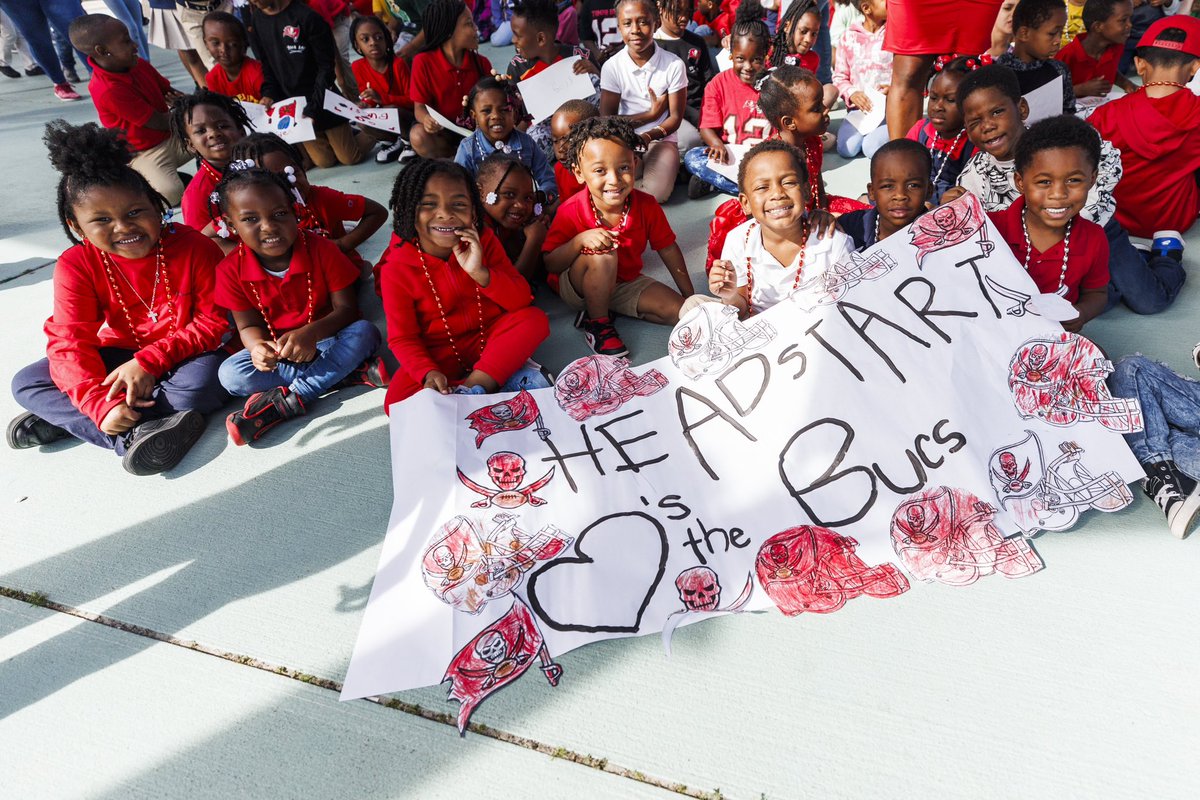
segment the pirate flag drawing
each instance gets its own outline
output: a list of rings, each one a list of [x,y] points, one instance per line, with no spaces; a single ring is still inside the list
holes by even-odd
[[[497,433],[520,430],[535,424],[535,432],[544,440],[550,433],[543,425],[540,410],[534,397],[526,390],[522,390],[513,397],[505,401],[481,408],[468,414],[469,427],[476,431],[475,442],[477,449],[489,437]]]

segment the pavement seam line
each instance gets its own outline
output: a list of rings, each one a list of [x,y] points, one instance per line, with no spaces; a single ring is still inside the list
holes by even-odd
[[[57,261],[52,260],[30,268],[6,278],[0,279],[0,284],[8,283],[33,273],[48,266],[53,266]]]
[[[51,600],[45,594],[0,586],[0,596],[139,636],[179,647],[339,693],[343,690],[340,682],[217,648]],[[598,758],[562,747],[555,747],[539,741],[473,722],[468,724],[467,731],[529,750],[699,800],[725,800],[719,788],[711,792],[689,787],[683,783],[672,782],[612,763],[608,759]],[[377,695],[360,698],[369,702],[451,727],[456,727],[456,715],[446,712],[440,712],[394,698]]]

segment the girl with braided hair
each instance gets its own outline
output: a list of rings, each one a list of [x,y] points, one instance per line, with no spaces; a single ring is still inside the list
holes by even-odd
[[[232,247],[219,235],[217,222],[220,218],[219,207],[213,202],[212,195],[232,157],[234,145],[244,137],[250,126],[244,107],[233,98],[203,89],[179,99],[170,111],[169,123],[172,133],[187,151],[198,158],[199,166],[197,173],[184,190],[181,206],[184,223],[213,239],[224,249]]]
[[[495,233],[484,227],[485,213],[473,178],[462,166],[448,161],[418,158],[411,161],[397,177],[390,201],[395,232],[376,269],[380,274],[389,345],[400,366],[388,389],[384,410],[425,388],[442,393],[476,394],[544,387],[550,384],[528,360],[550,333],[546,314],[532,305],[530,286],[512,265]]]
[[[48,338],[47,357],[19,371],[12,381],[14,397],[28,412],[12,420],[6,433],[9,446],[27,449],[72,436],[115,451],[131,474],[144,476],[173,468],[205,430],[205,416],[227,401],[216,375],[224,353],[216,352],[228,324],[214,301],[214,275],[222,252],[212,241],[187,226],[163,225],[166,202],[130,164],[131,155],[119,132],[90,123],[76,127],[57,119],[47,125],[45,137],[52,163],[62,176],[57,188],[58,215],[71,245],[58,259],[54,273],[54,311],[44,326]]]
[[[290,185],[280,176],[267,169],[233,163],[216,190],[225,223],[238,235],[238,245],[217,267],[216,301],[231,312],[243,349],[222,363],[219,381],[234,397],[246,397],[243,407],[226,418],[226,429],[235,445],[246,445],[284,421],[305,414],[324,393],[353,385],[385,386],[389,377],[381,359],[373,356],[383,337],[371,322],[361,319],[354,285],[360,272],[332,241],[300,230],[293,208]]]
[[[816,74],[823,84],[822,95],[825,108],[832,109],[838,98],[838,90],[830,81],[832,65],[822,61],[820,44],[823,37],[828,38],[828,27],[824,18],[821,5],[817,0],[793,0],[779,19],[769,47],[765,67],[791,66],[806,69]],[[833,141],[832,136],[826,134],[822,139],[827,142],[825,149],[830,149]]]

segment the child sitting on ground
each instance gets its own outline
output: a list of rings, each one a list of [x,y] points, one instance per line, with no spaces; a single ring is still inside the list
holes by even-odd
[[[641,161],[643,189],[660,204],[668,200],[673,190],[680,163],[677,131],[682,121],[686,99],[687,79],[682,61],[656,44],[652,34],[658,27],[657,8],[651,0],[618,0],[616,7],[618,26],[626,46],[602,65],[600,114],[605,117],[619,115],[634,126],[646,149]]]
[[[259,103],[264,95],[262,89],[264,78],[262,64],[257,60],[246,56],[248,44],[247,32],[241,20],[226,11],[213,11],[205,15],[202,22],[202,31],[204,44],[215,63],[205,76],[208,90],[242,101]]]
[[[717,191],[733,195],[738,194],[738,187],[732,180],[708,167],[709,160],[722,164],[729,164],[735,159],[726,144],[752,146],[770,136],[771,127],[758,107],[759,94],[754,87],[755,78],[762,70],[769,42],[769,31],[762,20],[739,18],[732,28],[730,46],[733,66],[713,79],[704,90],[704,108],[700,123],[700,135],[706,146],[693,148],[685,154],[684,164],[692,174],[688,189],[688,199],[697,199]],[[739,12],[752,4],[747,1],[739,8]]]
[[[60,256],[54,270],[54,314],[46,321],[47,357],[19,371],[11,381],[14,397],[28,412],[11,421],[6,438],[12,448],[30,448],[71,436],[117,452],[129,473],[147,476],[176,466],[204,431],[204,415],[216,410],[228,399],[216,376],[224,353],[216,351],[228,324],[214,302],[215,267],[221,257],[218,246],[187,226],[166,226],[161,221],[167,205],[142,175],[129,167],[130,154],[116,130],[104,130],[92,122],[76,128],[58,120],[47,125],[45,139],[53,166],[63,174],[57,189],[60,222],[73,245]]]
[[[1108,301],[1109,265],[1109,244],[1102,228],[1081,215],[1096,177],[1100,158],[1100,140],[1086,122],[1068,114],[1036,122],[1018,142],[1014,158],[1015,180],[1021,195],[1009,208],[988,215],[1042,293],[1059,295],[1073,304],[1080,316],[1062,323],[1066,330],[1076,332],[1105,310]]]
[[[656,41],[661,48],[675,55],[683,61],[688,84],[684,112],[684,119],[679,129],[680,148],[683,153],[698,144],[700,139],[699,129],[706,86],[719,73],[708,46],[700,36],[688,30],[687,25],[693,14],[694,0],[658,0],[660,26],[655,34]],[[739,8],[746,9],[745,13],[752,13],[756,10],[760,19],[762,10],[755,0],[745,0]]]
[[[290,187],[281,176],[256,166],[241,170],[238,164],[227,173],[217,190],[225,222],[239,237],[238,247],[217,266],[217,303],[230,311],[244,348],[220,365],[220,382],[232,396],[247,398],[242,408],[226,417],[226,427],[232,441],[240,446],[256,440],[278,424],[306,413],[322,394],[350,384],[384,385],[388,379],[382,361],[373,356],[382,338],[376,326],[360,317],[354,285],[359,272],[332,241],[300,231],[292,206]]]
[[[168,80],[138,55],[137,48],[124,24],[107,15],[87,14],[74,20],[70,26],[70,38],[74,47],[87,54],[94,69],[89,91],[102,125],[123,132],[133,156],[130,166],[143,175],[156,192],[165,198],[169,206],[178,206],[185,188],[176,169],[193,158],[169,131],[169,105],[183,95],[172,88]]]
[[[411,162],[396,178],[391,200],[394,234],[379,263],[389,344],[400,365],[385,398],[385,409],[426,387],[446,395],[452,391],[473,394],[550,385],[526,362],[550,332],[546,313],[533,306],[528,283],[514,269],[494,234],[484,227],[485,212],[471,177],[462,166],[443,160],[418,159]]]
[[[409,95],[410,73],[407,62],[394,54],[392,34],[377,16],[359,16],[354,19],[350,29],[352,46],[362,58],[351,63],[351,69],[358,87],[360,105],[369,108],[390,108],[397,109],[401,130],[408,131],[414,125],[413,101]],[[362,132],[382,145],[375,155],[377,163],[388,163],[400,157],[408,148],[408,142],[401,136],[368,126],[362,126]]]
[[[578,312],[575,325],[582,329],[587,343],[597,354],[619,356],[629,352],[613,326],[614,313],[674,326],[683,300],[694,292],[681,250],[661,208],[652,196],[634,188],[637,149],[642,141],[627,121],[609,116],[584,120],[572,130],[567,142],[567,163],[588,191],[578,193],[560,206],[543,246],[545,263],[551,284],[570,307]],[[643,274],[642,254],[647,245],[659,253],[678,288],[678,292]],[[642,0],[620,6],[619,11],[644,8]]]
[[[869,113],[873,110],[875,102],[882,102],[891,82],[892,54],[882,49],[887,19],[886,0],[860,0],[859,7],[863,14],[863,21],[852,23],[839,47],[833,75],[833,82],[848,109]],[[888,138],[887,124],[883,122],[871,132],[860,132],[853,125],[843,122],[838,131],[837,152],[845,158],[852,158],[862,154],[869,158]],[[867,94],[868,90],[880,94],[874,102]]]
[[[695,25],[694,31],[710,47],[721,47],[723,37],[727,36],[734,21],[733,15],[724,8],[721,0],[696,0],[696,10],[692,18]]]
[[[850,238],[838,231],[827,237],[818,232],[807,211],[811,202],[807,170],[797,150],[784,142],[772,140],[759,143],[749,150],[739,167],[739,201],[749,219],[731,231],[725,241],[721,258],[713,263],[709,276],[709,290],[725,304],[735,306],[742,318],[765,310],[783,300],[807,278],[823,274],[828,268],[851,252]]]
[[[555,158],[554,169],[555,179],[560,203],[586,188],[585,184],[576,179],[573,171],[566,163],[568,154],[567,143],[571,130],[583,120],[597,117],[599,113],[596,107],[583,100],[569,100],[562,104],[550,119],[550,129]]]
[[[814,0],[793,0],[779,19],[766,61],[766,67],[797,66],[817,74],[822,66],[819,54],[814,49],[823,24],[818,3]],[[823,103],[826,109],[831,109],[839,97],[838,88],[831,83],[822,87]]]
[[[908,133],[906,138],[916,141],[929,149],[932,169],[931,179],[932,187],[931,202],[939,203],[943,193],[955,185],[964,167],[976,151],[963,126],[963,117],[957,101],[957,93],[962,80],[981,65],[981,57],[961,56],[949,60],[939,59],[934,66],[934,74],[927,92],[927,118],[918,122]]]
[[[491,76],[484,78],[472,88],[466,99],[467,109],[475,130],[460,143],[454,161],[466,168],[475,177],[479,164],[494,152],[502,152],[512,155],[528,167],[541,189],[546,192],[551,206],[558,200],[553,171],[546,156],[529,135],[515,128],[517,109],[521,103],[519,91],[511,81]]]
[[[910,138],[887,142],[872,155],[867,191],[872,207],[868,209],[848,212],[837,219],[838,227],[852,238],[855,250],[862,251],[902,229],[926,211],[931,192],[930,173],[932,164],[929,151]]]
[[[1015,183],[1013,155],[1025,129],[1022,119],[1028,112],[1024,100],[1014,101],[1019,89],[1011,71],[995,65],[979,69],[960,84],[958,96],[968,134],[980,150],[968,163],[960,177],[960,185],[945,192],[941,203],[949,202],[961,195],[963,187],[975,194],[987,211],[997,211],[1008,207],[1021,194]],[[1110,268],[1110,306],[1122,301],[1136,313],[1147,314],[1157,313],[1171,304],[1182,286],[1183,273],[1178,261],[1162,256],[1143,257],[1132,244],[1128,234],[1114,216],[1116,204],[1114,193],[1123,173],[1121,154],[1108,140],[1101,140],[1098,174],[1083,212],[1083,217],[1103,226],[1109,242]]]
[[[255,133],[250,135],[234,146],[234,161],[247,162],[277,174],[291,190],[300,230],[331,240],[365,276],[369,265],[356,250],[387,221],[387,211],[380,203],[360,195],[343,193],[329,187],[309,184],[299,151],[274,134]],[[347,233],[344,222],[357,221],[353,229]]]
[[[330,25],[315,11],[299,0],[251,0],[249,40],[263,67],[263,100],[266,106],[296,95],[308,99],[305,115],[312,120],[316,138],[301,145],[316,167],[330,167],[336,164],[351,165],[362,161],[369,150],[372,141],[364,134],[356,134],[344,118],[324,110],[325,92],[335,87],[337,53]]]
[[[181,201],[182,218],[185,224],[206,235],[227,251],[233,247],[228,239],[220,236],[217,222],[221,217],[218,206],[213,202],[213,193],[232,157],[235,144],[244,138],[250,126],[245,110],[239,102],[228,96],[202,89],[191,95],[184,96],[174,104],[170,114],[170,124],[173,135],[198,159],[199,169],[185,189]]]
[[[1056,58],[1066,64],[1070,72],[1070,79],[1077,99],[1094,98],[1089,104],[1099,104],[1115,84],[1127,93],[1137,89],[1118,69],[1131,28],[1132,0],[1087,0],[1083,10],[1083,20],[1086,32],[1080,34],[1060,50]]]
[[[1073,114],[1076,110],[1076,102],[1069,71],[1064,63],[1055,59],[1062,43],[1062,31],[1066,21],[1066,10],[1062,0],[1020,0],[1013,13],[1014,41],[1012,51],[996,58],[995,63],[1013,70],[1017,76],[1020,94],[1024,96],[1061,77],[1063,97],[1062,113]]]
[[[486,215],[485,224],[499,239],[507,256],[520,274],[531,283],[542,268],[542,247],[548,228],[544,193],[536,189],[533,175],[523,163],[512,155],[498,152],[492,154],[479,165],[476,175],[476,182]]]
[[[1200,193],[1196,179],[1200,166],[1200,99],[1186,87],[1200,66],[1200,21],[1189,16],[1179,15],[1160,20],[1139,40],[1134,63],[1145,88],[1098,108],[1088,119],[1104,138],[1120,150],[1125,178],[1113,189],[1117,204],[1116,217],[1132,236],[1154,239],[1151,255],[1183,259],[1182,235],[1191,227],[1200,212]]]
[[[1170,533],[1181,539],[1187,536],[1200,514],[1200,437],[1200,383],[1180,375],[1164,365],[1138,354],[1121,359],[1107,381],[1114,397],[1135,399],[1139,402],[1144,423],[1142,430],[1124,434],[1126,442],[1148,476],[1141,482],[1143,492],[1163,511]],[[1199,344],[1193,352],[1194,361],[1200,348]]]

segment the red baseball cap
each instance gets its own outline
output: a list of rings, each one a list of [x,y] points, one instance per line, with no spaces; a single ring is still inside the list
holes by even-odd
[[[1146,47],[1151,46],[1180,52],[1189,55],[1200,58],[1200,19],[1180,14],[1162,18],[1154,22],[1138,42],[1138,47]],[[1160,33],[1169,28],[1178,28],[1185,32],[1185,38],[1182,42],[1159,39]]]

